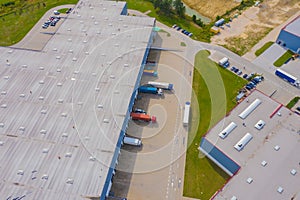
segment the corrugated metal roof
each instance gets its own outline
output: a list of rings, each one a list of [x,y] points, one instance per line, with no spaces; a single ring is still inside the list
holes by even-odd
[[[0,197],[5,198],[15,198],[24,195],[30,199],[82,199],[86,197],[95,197],[100,195],[103,187],[132,93],[143,57],[154,25],[154,19],[119,15],[125,2],[94,1],[80,1],[74,10],[76,14],[70,14],[41,52],[26,50],[20,50],[1,47],[0,52],[1,63],[9,60],[10,65],[0,65],[0,83],[1,91],[6,91],[5,95],[0,96],[0,117]]]

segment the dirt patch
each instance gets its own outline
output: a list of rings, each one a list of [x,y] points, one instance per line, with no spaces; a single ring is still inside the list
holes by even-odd
[[[220,16],[224,14],[229,10],[240,4],[241,3],[233,0],[228,1],[220,0],[183,0],[183,2],[191,8],[195,10],[205,16],[210,18],[214,20],[218,15]]]
[[[224,26],[224,31],[222,28],[219,35],[216,35],[211,39],[212,43],[222,45],[240,55],[244,55],[248,51],[274,28],[284,22],[298,11],[300,7],[300,0],[266,0],[258,7],[252,7],[248,9],[230,23],[230,27]]]

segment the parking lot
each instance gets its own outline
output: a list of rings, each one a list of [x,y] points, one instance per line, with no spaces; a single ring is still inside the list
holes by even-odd
[[[142,109],[152,116],[157,116],[157,123],[151,123],[136,121],[130,121],[128,126],[127,135],[138,138],[141,138],[143,143],[142,147],[137,147],[125,145],[122,149],[117,168],[117,172],[114,177],[113,186],[111,190],[114,196],[119,197],[127,197],[127,199],[182,199],[184,168],[186,143],[187,139],[187,129],[183,127],[182,121],[183,113],[183,109],[185,101],[190,101],[191,90],[190,90],[190,83],[191,79],[182,75],[188,69],[193,69],[191,65],[175,53],[163,51],[150,51],[148,61],[159,61],[156,66],[146,64],[145,69],[157,70],[158,77],[144,75],[141,81],[141,85],[147,84],[150,81],[166,82],[175,84],[173,91],[164,90],[164,95],[160,96],[153,94],[147,94],[139,93],[136,101],[134,107]],[[161,41],[158,35],[156,42]]]

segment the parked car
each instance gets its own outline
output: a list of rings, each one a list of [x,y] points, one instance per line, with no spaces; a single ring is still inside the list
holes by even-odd
[[[71,13],[72,9],[73,8],[69,8],[66,12],[66,14],[67,14]]]
[[[240,69],[237,73],[237,75],[241,75],[242,73],[242,71]]]
[[[300,107],[297,107],[296,110],[300,111]]]
[[[147,114],[147,112],[146,111],[142,109],[137,108],[132,111],[135,113],[140,113]]]
[[[50,26],[47,24],[43,24],[42,27],[44,29],[46,29]]]
[[[236,68],[232,71],[236,73],[240,70],[237,68]]]
[[[182,28],[178,26],[176,29],[178,31],[180,31]]]
[[[244,74],[243,77],[245,79],[249,76],[246,74]]]
[[[234,67],[233,65],[230,70],[233,71],[236,69],[235,65]]]
[[[250,73],[248,77],[247,76],[247,80],[251,80],[251,79],[254,75],[254,73]]]
[[[55,10],[54,11],[54,15],[59,15],[61,13],[59,11]]]

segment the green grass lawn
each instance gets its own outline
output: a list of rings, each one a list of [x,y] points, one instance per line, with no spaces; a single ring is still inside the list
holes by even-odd
[[[69,8],[61,8],[63,9],[59,9],[58,12],[62,13],[66,13]]]
[[[38,21],[44,14],[47,11],[52,8],[60,5],[69,4],[76,4],[79,0],[61,0],[57,1],[49,0],[34,0],[30,1],[21,1],[24,3],[17,3],[13,6],[1,9],[0,16],[0,24],[1,22],[0,30],[1,34],[0,35],[0,46],[8,46],[16,43],[20,41],[31,29]],[[0,4],[7,1],[0,0]]]
[[[300,99],[300,97],[298,96],[294,98],[285,106],[290,109],[295,106]]]
[[[289,59],[293,56],[293,52],[289,50],[287,51],[279,58],[273,63],[275,65],[273,66],[280,67]]]
[[[246,83],[246,81],[227,70],[218,66],[217,64],[208,59],[209,52],[205,51],[201,51],[196,54],[193,82],[193,89],[194,91],[192,103],[192,108],[199,105],[199,113],[197,113],[197,109],[192,109],[192,115],[193,119],[190,130],[197,130],[196,132],[190,131],[188,140],[190,145],[187,150],[184,186],[184,196],[192,197],[200,199],[208,199],[219,189],[220,189],[229,177],[227,174],[206,157],[203,158],[198,149],[201,138],[204,134],[233,108],[236,104],[234,100],[239,89],[243,87]],[[198,123],[193,123],[194,119],[200,119],[198,129],[193,126],[198,125]]]
[[[270,41],[266,43],[262,46],[262,47],[255,52],[255,55],[258,56],[260,55],[271,46],[273,46],[271,45],[275,43],[271,41]]]

